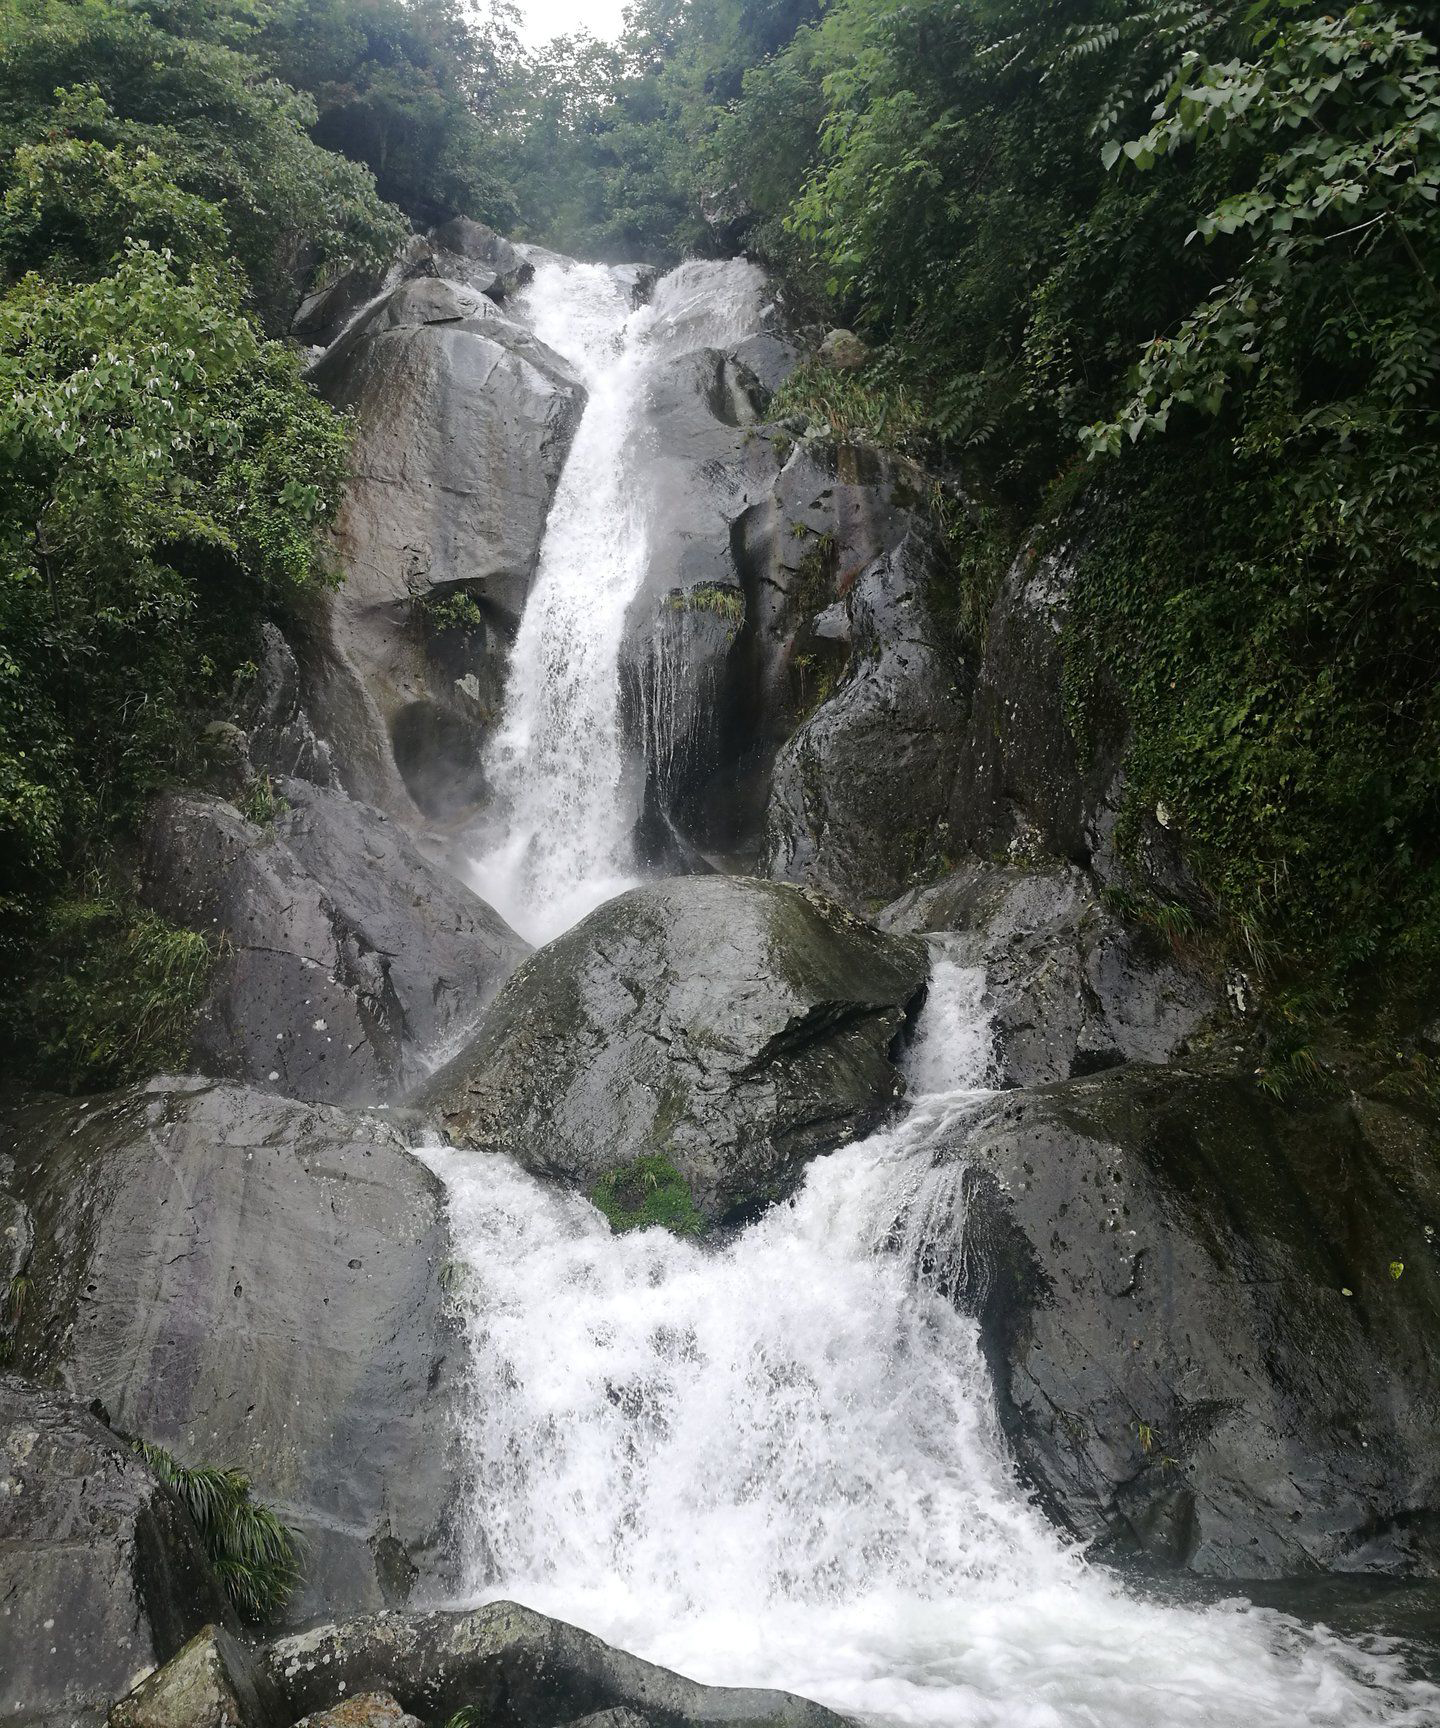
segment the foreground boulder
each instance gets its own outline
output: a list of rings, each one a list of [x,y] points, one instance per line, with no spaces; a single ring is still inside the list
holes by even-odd
[[[587,1632],[504,1601],[468,1613],[394,1614],[323,1626],[271,1644],[264,1653],[264,1668],[293,1718],[322,1709],[343,1695],[383,1691],[420,1720],[437,1725],[469,1706],[486,1728],[560,1728],[604,1711],[632,1711],[647,1728],[697,1728],[724,1723],[730,1728],[841,1728],[842,1719],[822,1707],[782,1692],[704,1686],[617,1650]]]
[[[287,780],[275,787],[273,813],[262,827],[219,798],[170,793],[157,801],[146,824],[141,890],[146,903],[172,920],[223,940],[193,1037],[193,1060],[203,1072],[311,1101],[377,1103],[395,1096],[429,1072],[438,1054],[461,1039],[529,948],[488,905],[421,854],[407,834],[378,810],[307,782]]]
[[[208,1620],[229,1624],[229,1611],[210,1573],[190,1516],[129,1446],[68,1396],[0,1375],[0,1721],[25,1724],[69,1724],[127,1690],[150,1666],[166,1660]]]
[[[32,1289],[16,1342],[16,1366],[102,1405],[116,1428],[164,1446],[185,1463],[238,1468],[305,1540],[305,1582],[295,1612],[352,1612],[403,1601],[419,1572],[434,1576],[452,1484],[446,1446],[448,1337],[439,1273],[447,1251],[440,1185],[383,1117],[306,1105],[232,1087],[158,1083],[90,1102],[42,1101],[7,1113],[0,1142],[15,1157],[11,1181],[33,1224]]]
[[[109,1728],[271,1728],[283,1715],[278,1696],[252,1650],[219,1626],[211,1624],[194,1636],[184,1648],[121,1700],[108,1714]],[[385,1728],[403,1728],[397,1721]]]
[[[991,1053],[991,1082],[1000,1088],[1032,1086],[1134,1061],[1162,1063],[1181,1053],[1219,1009],[1215,993],[1204,980],[1183,968],[1156,939],[1126,927],[1103,907],[1088,873],[1068,864],[1019,866],[971,859],[939,881],[910,891],[877,916],[882,929],[938,935],[937,950],[953,965],[984,969],[983,991],[977,1005],[984,1015]]]
[[[488,1011],[475,1042],[417,1097],[461,1145],[509,1152],[527,1166],[585,1187],[640,1156],[664,1156],[678,1169],[703,1217],[730,1219],[789,1191],[807,1160],[867,1131],[892,1107],[904,1085],[890,1054],[925,984],[924,946],[913,939],[883,935],[823,898],[786,885],[714,876],[681,879],[637,889],[607,904],[528,961]]]
[[[965,1241],[950,1244],[950,1275],[959,1298],[976,1308],[997,1384],[1000,1417],[1023,1470],[1052,1514],[1083,1539],[1214,1577],[1265,1578],[1326,1568],[1435,1576],[1440,1570],[1440,1161],[1434,1113],[1370,1097],[1308,1108],[1275,1106],[1242,1077],[1136,1067],[994,1099],[951,1137],[951,1155],[967,1168]]]

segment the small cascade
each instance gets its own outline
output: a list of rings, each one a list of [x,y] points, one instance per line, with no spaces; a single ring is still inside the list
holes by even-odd
[[[870,1721],[930,1728],[1353,1728],[1434,1723],[1440,1693],[1405,1676],[1401,1656],[1382,1645],[1360,1646],[1240,1602],[1209,1608],[1167,1606],[1129,1593],[1058,1534],[1016,1484],[999,1431],[976,1325],[944,1293],[965,1280],[965,1117],[984,1105],[990,1041],[978,1009],[985,978],[940,954],[909,1062],[915,1101],[901,1123],[814,1163],[797,1195],[730,1239],[699,1245],[656,1230],[616,1237],[585,1200],[536,1181],[508,1160],[434,1148],[423,1155],[447,1185],[474,1389],[461,1437],[468,1465],[461,1600],[518,1599],[706,1682],[784,1686]]]
[[[621,734],[619,662],[626,615],[646,571],[646,463],[633,460],[650,370],[665,359],[698,347],[730,344],[755,326],[763,277],[744,260],[684,264],[660,280],[648,305],[634,311],[630,274],[542,255],[520,307],[539,337],[577,367],[590,396],[553,502],[537,573],[514,646],[503,720],[487,753],[486,770],[494,794],[484,848],[471,864],[470,884],[523,935],[536,944],[549,940],[635,881],[632,837],[642,790]]]

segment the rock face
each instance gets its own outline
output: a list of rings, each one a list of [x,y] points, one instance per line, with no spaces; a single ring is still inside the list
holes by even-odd
[[[474,1043],[418,1096],[460,1144],[509,1152],[529,1167],[589,1188],[599,1177],[641,1155],[664,1155],[680,1170],[703,1216],[730,1219],[790,1190],[806,1160],[875,1126],[904,1088],[889,1055],[925,982],[924,946],[910,939],[884,936],[822,898],[784,885],[718,877],[694,877],[637,889],[609,903],[529,960],[492,1006]]]
[[[65,1395],[0,1375],[0,1718],[8,1723],[65,1725],[95,1714],[157,1662],[165,1661],[207,1620],[229,1623],[229,1611],[216,1587],[188,1514],[124,1441]]]
[[[436,1576],[444,1510],[453,1495],[446,1445],[445,1359],[449,1344],[438,1272],[447,1252],[440,1187],[383,1117],[299,1104],[231,1087],[160,1083],[97,1101],[39,1103],[12,1114],[4,1124],[16,1193],[34,1221],[33,1294],[19,1331],[16,1366],[59,1381],[82,1401],[99,1400],[117,1428],[164,1446],[186,1463],[238,1467],[306,1540],[306,1581],[294,1612],[353,1612],[404,1600],[417,1573]]]
[[[516,291],[533,275],[533,266],[511,243],[483,224],[458,215],[431,232],[435,275],[462,283],[501,302]]]
[[[977,1312],[998,1385],[1000,1415],[1021,1466],[1054,1516],[1081,1537],[1210,1576],[1260,1579],[1322,1568],[1436,1575],[1440,1570],[1440,1253],[1440,1171],[1434,1122],[1377,1098],[1303,1109],[1271,1105],[1244,1079],[1175,1069],[1127,1068],[990,1102],[952,1144],[968,1171],[965,1243],[949,1245],[952,1287]]]
[[[869,564],[841,599],[811,627],[847,651],[847,666],[837,691],[806,720],[780,751],[774,769],[762,855],[766,875],[813,884],[853,905],[891,898],[937,853],[967,713],[969,673],[933,607],[937,562],[933,549],[913,531],[900,546]]]
[[[207,1625],[183,1649],[114,1706],[108,1716],[108,1728],[270,1728],[281,1716],[278,1695],[251,1652],[220,1626]]]
[[[821,1707],[785,1693],[703,1686],[619,1651],[583,1631],[512,1603],[500,1602],[469,1613],[385,1616],[319,1627],[273,1644],[265,1651],[265,1667],[293,1716],[322,1708],[338,1695],[382,1689],[420,1719],[437,1724],[470,1705],[488,1728],[558,1728],[601,1712],[632,1711],[649,1728],[705,1728],[714,1723],[732,1728],[842,1728],[842,1719]]]
[[[1133,1061],[1164,1063],[1180,1053],[1220,1006],[1204,980],[1180,967],[1156,942],[1124,926],[1101,906],[1089,875],[1074,866],[1026,867],[972,859],[937,883],[909,892],[878,916],[880,927],[912,934],[943,933],[938,949],[952,965],[984,968],[985,982],[980,1004],[991,1036],[992,1083],[999,1087],[1032,1086]]]
[[[334,528],[334,552],[348,579],[333,598],[316,692],[316,722],[335,743],[350,791],[405,818],[459,816],[480,800],[477,757],[498,702],[505,661],[536,561],[549,506],[585,397],[570,366],[481,292],[460,282],[422,277],[401,282],[376,303],[319,361],[310,376],[331,403],[357,416],[352,478]],[[437,664],[427,649],[427,604],[469,596],[466,671]]]
[[[170,793],[157,801],[146,826],[141,889],[147,904],[179,923],[225,939],[194,1034],[194,1058],[202,1071],[308,1100],[375,1103],[391,1098],[429,1072],[435,1057],[462,1037],[529,949],[487,905],[423,856],[407,835],[379,811],[307,782],[285,780],[275,788],[281,807],[263,829],[219,799]]]

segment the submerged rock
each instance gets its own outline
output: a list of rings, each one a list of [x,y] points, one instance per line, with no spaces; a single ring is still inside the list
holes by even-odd
[[[238,1468],[305,1540],[305,1581],[295,1612],[353,1612],[403,1600],[418,1573],[437,1574],[443,1519],[454,1492],[445,1440],[447,1331],[438,1273],[448,1251],[440,1186],[383,1116],[302,1104],[232,1087],[160,1082],[85,1103],[49,1099],[9,1111],[0,1143],[14,1155],[13,1186],[33,1220],[32,1289],[17,1339],[16,1364],[101,1404],[117,1428],[164,1446],[185,1463]]]
[[[880,933],[822,897],[787,885],[713,876],[680,879],[634,890],[605,905],[525,964],[487,1012],[475,1042],[417,1096],[461,1145],[509,1152],[530,1168],[590,1188],[599,1178],[642,1156],[663,1156],[679,1170],[706,1219],[731,1218],[788,1192],[808,1159],[870,1129],[895,1104],[904,1084],[889,1054],[924,986],[926,958],[919,941]]]
[[[131,1448],[73,1399],[8,1376],[0,1376],[0,1721],[38,1727],[91,1720],[157,1662],[168,1660],[207,1620],[230,1624],[230,1613],[211,1574],[189,1515]]]
[[[992,1101],[951,1138],[951,1156],[966,1167],[963,1240],[934,1248],[956,1297],[976,1311],[997,1384],[1000,1417],[1022,1469],[1053,1516],[1083,1539],[1218,1578],[1265,1578],[1325,1569],[1440,1575],[1440,1175],[1440,1137],[1431,1118],[1399,1104],[1364,1098],[1304,1108],[1273,1105],[1242,1077],[1135,1066]]]
[[[323,1626],[271,1644],[264,1653],[265,1667],[293,1716],[322,1709],[339,1695],[383,1689],[414,1715],[431,1724],[442,1724],[454,1713],[470,1706],[487,1728],[559,1728],[602,1712],[633,1712],[649,1728],[832,1728],[842,1728],[842,1719],[818,1705],[782,1692],[703,1686],[613,1648],[591,1634],[513,1603],[499,1602],[469,1613],[394,1614]]]
[[[1000,1087],[1031,1086],[1133,1061],[1162,1063],[1181,1053],[1219,1007],[1215,992],[1202,978],[1182,968],[1157,941],[1128,928],[1104,909],[1089,874],[1072,865],[1006,865],[971,859],[938,882],[910,891],[877,916],[882,928],[913,934],[942,934],[940,951],[952,965],[984,969],[983,991],[977,1002],[991,1046],[991,1082]]]
[[[379,811],[303,781],[279,782],[273,818],[261,828],[222,800],[176,793],[158,799],[147,822],[142,869],[142,897],[157,912],[223,941],[194,1033],[193,1056],[201,1071],[307,1100],[376,1103],[390,1098],[428,1073],[440,1051],[460,1040],[529,948],[486,903],[421,854],[407,834]]]

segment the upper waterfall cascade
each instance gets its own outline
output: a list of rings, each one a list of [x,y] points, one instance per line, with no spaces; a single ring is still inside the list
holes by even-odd
[[[514,647],[504,717],[486,757],[495,810],[485,849],[472,863],[470,884],[531,942],[546,942],[635,881],[630,834],[639,811],[638,775],[630,772],[621,735],[619,661],[626,614],[647,568],[644,464],[634,460],[650,368],[676,353],[734,342],[757,326],[763,277],[744,260],[684,264],[660,280],[646,306],[634,310],[632,278],[605,266],[578,264],[542,253],[520,309],[541,339],[575,365],[590,395],[551,509],[537,573]]]
[[[1406,1678],[1396,1652],[1348,1642],[1241,1601],[1213,1608],[1166,1606],[1129,1593],[1054,1530],[1017,1486],[1000,1437],[976,1327],[943,1292],[966,1249],[964,1164],[934,1158],[935,1143],[975,1106],[990,1054],[977,1006],[984,975],[940,958],[909,1065],[916,1098],[905,1121],[813,1164],[800,1194],[717,1248],[652,1231],[617,1237],[586,1201],[544,1185],[507,1160],[433,1147],[422,1155],[446,1184],[470,1347],[471,1400],[461,1437],[469,1474],[463,1517],[464,1601],[515,1598],[709,1683],[780,1685],[870,1720],[950,1728],[1280,1728],[1434,1723],[1440,1692]]]

